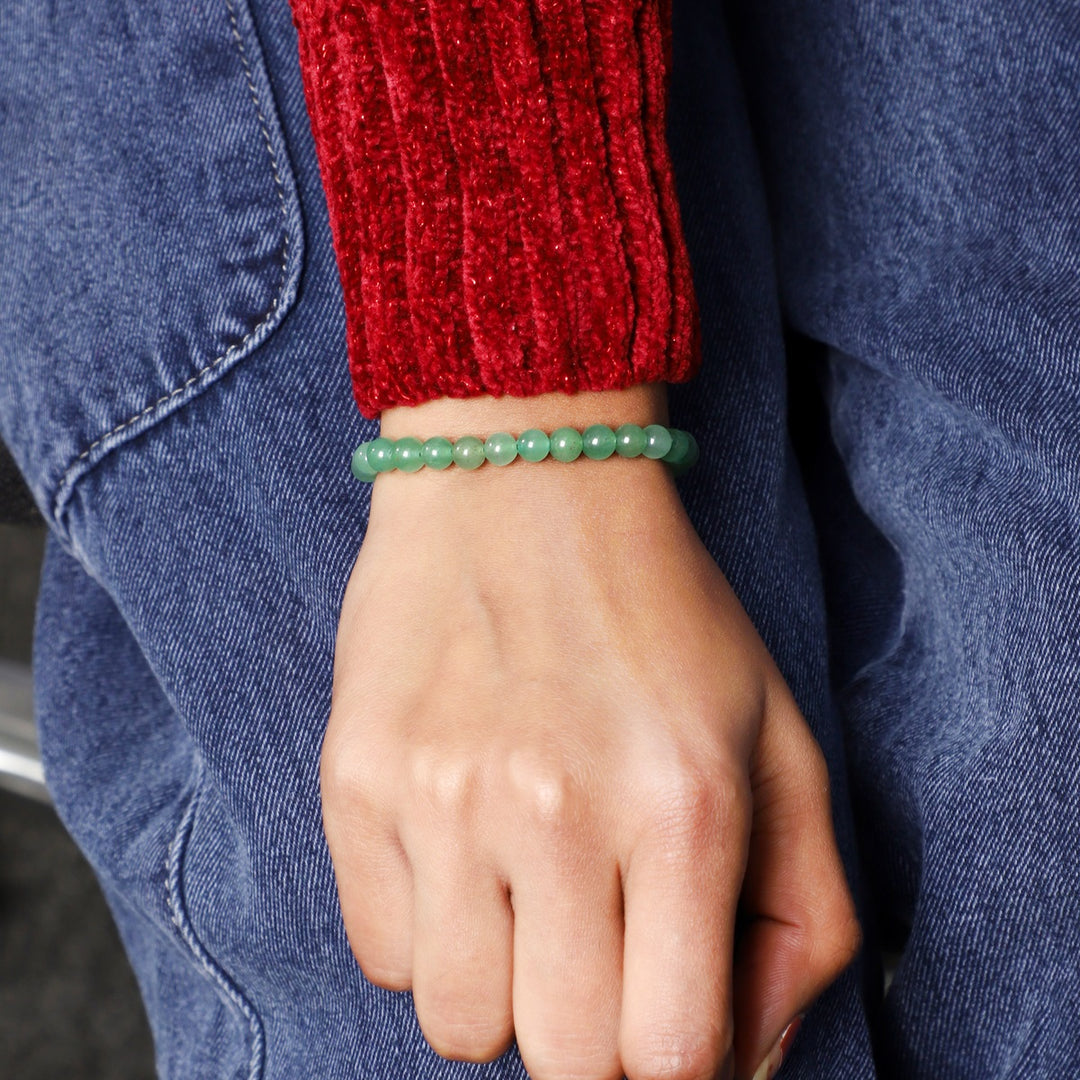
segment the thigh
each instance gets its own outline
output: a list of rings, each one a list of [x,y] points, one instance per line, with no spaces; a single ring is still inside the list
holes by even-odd
[[[892,603],[880,596],[832,642],[845,670],[839,701],[851,756],[855,799],[878,906],[911,931],[880,1027],[882,1073],[905,1077],[1071,1076],[1080,1066],[1080,1021],[1063,1003],[1080,997],[1080,872],[1076,863],[1078,782],[1076,585],[1080,560],[1080,400],[1075,343],[1080,337],[1080,146],[1074,136],[1080,122],[1080,15],[1069,3],[905,4],[844,0],[807,5],[779,2],[740,8],[740,37],[776,228],[781,293],[789,321],[830,350],[827,393],[832,431],[860,509],[877,528],[877,551],[903,578]],[[822,541],[836,566],[866,566],[858,530],[835,515],[823,517]],[[849,605],[854,575],[834,578],[835,606]],[[874,655],[865,654],[867,635],[880,643]]]
[[[35,648],[35,707],[46,774],[53,801],[64,822],[95,869],[136,973],[153,1031],[157,1071],[162,1077],[246,1076],[260,1035],[245,1012],[246,1002],[224,971],[209,957],[191,926],[180,874],[195,795],[201,783],[201,761],[176,712],[112,598],[53,537],[49,538],[39,591]]]
[[[354,1077],[525,1077],[515,1049],[486,1067],[444,1061],[426,1047],[407,994],[388,993],[364,982],[345,938],[320,820],[317,758],[329,708],[335,626],[341,595],[366,527],[369,491],[348,474],[350,451],[377,432],[352,403],[345,358],[344,314],[286,4],[257,4],[253,23],[238,0],[207,1],[211,25],[195,69],[233,94],[219,131],[239,144],[196,143],[192,176],[163,175],[176,208],[193,199],[208,215],[185,246],[185,218],[148,195],[131,243],[105,252],[120,268],[83,278],[88,316],[115,305],[113,317],[33,323],[26,305],[17,344],[33,370],[49,371],[50,358],[100,357],[82,379],[55,364],[55,378],[15,380],[25,398],[53,411],[32,423],[15,409],[3,418],[57,537],[43,609],[39,671],[45,750],[58,799],[108,887],[144,988],[166,1076],[211,1075],[206,1047],[221,1047],[218,1075]],[[842,744],[828,690],[823,612],[813,534],[785,425],[784,356],[764,202],[737,81],[714,4],[678,9],[670,137],[706,334],[704,373],[690,385],[672,388],[672,422],[696,432],[703,461],[680,482],[690,515],[776,655],[829,758],[836,796],[838,834],[854,882],[857,877]],[[868,1077],[872,1071],[859,970],[853,970],[826,995],[804,1028],[789,1067],[792,1076]],[[181,280],[144,298],[117,286],[134,255],[133,271],[181,274]],[[40,292],[59,282],[64,257],[94,266],[85,236],[70,231]],[[183,968],[191,994],[160,993],[164,955]],[[154,825],[104,843],[119,807]],[[76,659],[97,691],[87,697],[66,673]],[[93,731],[114,750],[98,760],[82,740]],[[172,159],[151,145],[138,160],[161,166]],[[116,707],[133,686],[143,688],[131,710]],[[96,205],[71,211],[92,223]],[[117,162],[118,192],[131,182]],[[44,446],[52,424],[64,437]]]

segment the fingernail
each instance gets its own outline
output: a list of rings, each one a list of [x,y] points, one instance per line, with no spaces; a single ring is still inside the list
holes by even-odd
[[[753,1076],[753,1080],[772,1080],[776,1076],[788,1054],[803,1020],[804,1016],[800,1015],[790,1022],[781,1035],[765,1060],[759,1067]]]

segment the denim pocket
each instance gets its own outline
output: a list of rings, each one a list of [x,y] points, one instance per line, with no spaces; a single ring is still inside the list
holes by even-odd
[[[210,0],[180,5],[160,0],[134,5],[115,0],[75,5],[11,0],[0,9],[0,232],[4,246],[0,277],[0,428],[42,508],[57,527],[76,480],[108,453],[179,408],[256,348],[278,325],[296,295],[302,252],[300,209],[262,55],[246,0]]]
[[[200,763],[194,778],[194,789],[169,848],[166,868],[167,902],[173,927],[183,946],[232,1019],[227,1038],[220,1030],[215,1036],[226,1041],[232,1055],[239,1053],[240,1060],[229,1063],[238,1066],[231,1074],[255,1080],[262,1076],[265,1059],[265,1034],[262,1021],[245,992],[210,952],[193,922],[190,910],[191,887],[187,879],[188,850],[207,799],[207,777]],[[218,1011],[203,1008],[204,1015],[191,1018],[192,1026],[219,1027],[212,1022]],[[209,829],[209,839],[216,849],[225,838],[220,827]],[[201,897],[214,884],[204,879],[193,890]],[[235,902],[235,896],[218,896],[219,909]],[[237,1034],[243,1046],[241,1051],[237,1044]]]

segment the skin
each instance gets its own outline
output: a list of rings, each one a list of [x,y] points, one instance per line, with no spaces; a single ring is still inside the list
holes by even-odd
[[[784,1029],[852,961],[860,934],[833,837],[825,762],[769,653],[688,518],[666,467],[658,461],[606,460],[380,474],[374,485],[369,529],[348,583],[338,630],[333,708],[321,758],[324,820],[349,941],[367,979],[390,990],[411,989],[424,1037],[444,1057],[480,1062],[496,1058],[514,1039],[534,1080],[692,1080],[752,1076]],[[665,388],[653,384],[622,391],[437,401],[383,413],[383,435],[450,436],[572,425],[667,422]]]

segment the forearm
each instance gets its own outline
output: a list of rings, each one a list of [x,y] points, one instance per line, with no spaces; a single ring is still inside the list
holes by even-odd
[[[469,5],[450,0],[422,4],[365,0],[346,9],[336,0],[294,0],[305,83],[344,289],[351,372],[363,415],[434,399],[599,391],[691,378],[700,363],[698,317],[665,138],[670,26],[667,0],[624,0],[528,5],[499,0]]]

